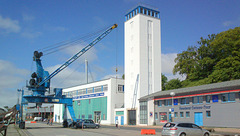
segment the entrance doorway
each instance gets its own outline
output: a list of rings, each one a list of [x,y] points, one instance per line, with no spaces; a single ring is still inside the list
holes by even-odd
[[[128,110],[128,125],[136,125],[136,110]]]
[[[101,112],[99,111],[95,111],[94,114],[94,121],[95,123],[99,123],[99,120],[101,120]]]
[[[203,113],[201,112],[195,112],[194,115],[194,123],[198,125],[199,126],[203,126]]]

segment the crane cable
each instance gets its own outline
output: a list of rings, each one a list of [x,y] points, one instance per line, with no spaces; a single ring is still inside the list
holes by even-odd
[[[118,68],[118,66],[117,63],[118,65],[117,61],[118,63],[117,58],[118,50],[117,46],[118,40],[118,30],[117,28],[115,40],[116,52],[116,94],[118,91],[117,78]]]
[[[54,53],[58,51],[62,50],[71,46],[76,46],[77,44],[84,43],[84,42],[92,39],[97,35],[104,31],[108,28],[110,27],[108,26],[109,27],[105,27],[96,31],[97,32],[92,32],[85,35],[81,37],[77,37],[69,40],[64,41],[51,45],[48,46],[37,50],[40,51],[44,52],[44,56]]]

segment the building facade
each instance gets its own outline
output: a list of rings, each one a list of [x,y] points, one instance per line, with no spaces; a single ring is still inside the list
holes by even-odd
[[[114,124],[115,122],[114,108],[122,108],[124,105],[124,83],[123,79],[110,78],[105,80],[100,81],[86,84],[68,88],[64,89],[63,90],[63,94],[69,97],[73,98],[73,106],[76,118],[79,119],[91,119],[95,121],[96,123],[107,124]],[[54,107],[54,116],[56,116],[55,121],[57,122],[61,122],[63,121],[63,117],[65,110],[63,105],[61,104],[55,104]],[[70,118],[69,113],[66,112],[67,116],[67,118]]]
[[[147,117],[155,120],[155,125],[163,125],[167,122],[173,121],[178,122],[189,122],[194,123],[200,126],[221,127],[235,127],[240,128],[239,122],[240,114],[239,115],[240,107],[240,80],[233,80],[235,81],[230,81],[219,83],[212,84],[193,87],[164,91],[153,94],[149,96],[142,97],[140,100],[142,103],[147,101],[150,97],[154,102],[154,111],[147,111],[152,112],[152,116]],[[172,97],[169,93],[174,92],[175,96]]]
[[[124,121],[126,125],[147,124],[148,120],[141,117],[143,117],[140,113],[140,105],[138,100],[139,98],[153,93],[161,90],[161,46],[160,23],[160,12],[154,9],[141,6],[137,6],[125,15],[125,21],[124,25],[125,33],[125,84],[126,88],[125,97],[125,109],[124,113],[125,119]]]

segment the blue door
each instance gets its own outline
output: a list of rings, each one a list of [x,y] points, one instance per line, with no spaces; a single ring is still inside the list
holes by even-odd
[[[124,116],[121,116],[121,125],[124,125]]]
[[[118,120],[118,116],[115,116],[115,123],[116,125],[116,120]]]
[[[172,119],[171,112],[169,112],[169,122],[172,122]]]
[[[55,122],[57,122],[57,115],[55,115]]]
[[[203,126],[203,116],[202,112],[195,112],[194,115],[194,123],[199,126]]]

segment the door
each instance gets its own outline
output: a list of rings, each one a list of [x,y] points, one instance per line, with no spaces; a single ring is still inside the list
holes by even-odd
[[[172,119],[171,112],[169,112],[169,122],[172,122]]]
[[[124,116],[121,116],[121,125],[124,125]]]
[[[118,116],[115,116],[115,122],[114,122],[116,125],[116,120],[118,120]]]
[[[194,123],[199,126],[203,126],[203,116],[202,112],[195,112],[194,115]]]
[[[136,125],[136,110],[129,110],[128,113],[128,125]]]
[[[55,122],[57,122],[57,115],[55,115]]]
[[[101,119],[101,112],[99,111],[95,111],[94,114],[94,121],[95,123],[99,123],[99,122]]]

